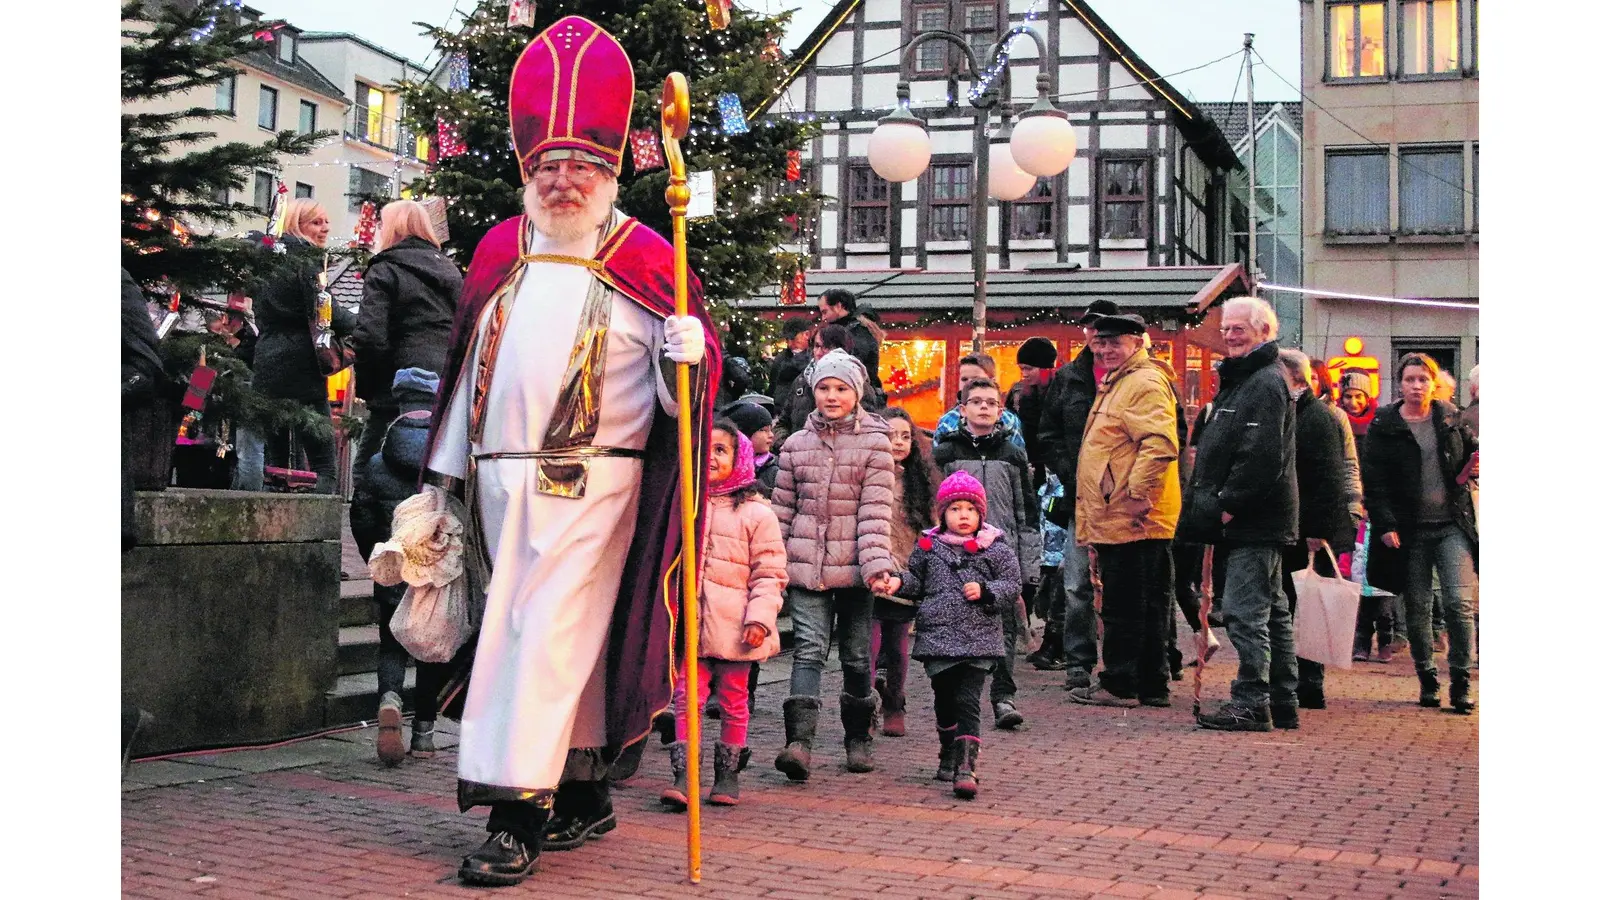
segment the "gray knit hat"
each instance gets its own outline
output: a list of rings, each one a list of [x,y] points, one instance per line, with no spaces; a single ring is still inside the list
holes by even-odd
[[[1370,396],[1372,392],[1371,378],[1365,372],[1358,370],[1346,371],[1341,380],[1341,390],[1358,390]]]
[[[812,364],[808,373],[808,384],[814,390],[819,382],[826,378],[837,378],[851,387],[860,398],[867,380],[867,373],[865,367],[859,360],[842,350],[833,349]]]

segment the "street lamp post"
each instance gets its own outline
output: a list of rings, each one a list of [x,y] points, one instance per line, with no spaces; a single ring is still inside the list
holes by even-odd
[[[993,81],[968,102],[976,111],[974,146],[975,166],[971,233],[974,271],[973,332],[974,351],[982,351],[986,326],[988,217],[987,208],[991,192],[1001,201],[1011,202],[1025,195],[1039,177],[1051,177],[1068,168],[1076,153],[1076,139],[1066,114],[1052,104],[1054,73],[1047,71],[1045,45],[1040,35],[1030,27],[1014,26],[991,49],[988,63],[993,67],[1013,37],[1026,34],[1038,48],[1037,99],[1012,128],[1004,125],[992,138],[986,136],[989,112],[1000,101],[1000,91]],[[910,81],[902,80],[897,85],[897,109],[880,121],[869,140],[868,159],[874,171],[887,181],[901,183],[917,179],[929,166],[932,149],[925,122],[909,110]],[[983,70],[970,44],[959,34],[943,29],[919,33],[903,50],[902,67],[909,66],[917,47],[927,40],[941,39],[955,45],[964,54],[974,75]],[[991,163],[997,164],[991,185]]]

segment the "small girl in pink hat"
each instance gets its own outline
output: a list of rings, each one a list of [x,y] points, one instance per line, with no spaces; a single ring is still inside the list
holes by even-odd
[[[920,537],[903,574],[890,578],[890,593],[919,601],[913,658],[923,662],[932,682],[936,720],[941,748],[937,780],[952,781],[956,797],[970,800],[977,792],[976,762],[980,747],[981,695],[986,677],[1006,651],[1001,610],[1020,598],[1022,576],[1017,554],[1001,530],[985,522],[988,502],[981,482],[959,469],[943,480],[935,500],[938,524]]]

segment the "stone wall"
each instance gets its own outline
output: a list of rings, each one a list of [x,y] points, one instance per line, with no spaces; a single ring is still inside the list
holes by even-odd
[[[160,493],[137,493],[135,515],[139,546],[122,556],[122,698],[155,714],[157,723],[140,738],[140,755],[279,739],[323,726],[325,695],[336,679],[342,504],[333,496],[171,489]]]

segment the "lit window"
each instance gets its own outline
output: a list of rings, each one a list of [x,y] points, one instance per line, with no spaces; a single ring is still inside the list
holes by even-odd
[[[1330,3],[1328,7],[1327,48],[1327,71],[1331,79],[1378,78],[1386,77],[1386,3]]]
[[[1404,75],[1416,75],[1450,73],[1460,71],[1459,10],[1457,0],[1405,0],[1401,9],[1402,62]]]

